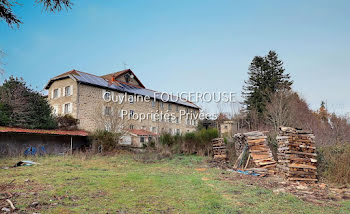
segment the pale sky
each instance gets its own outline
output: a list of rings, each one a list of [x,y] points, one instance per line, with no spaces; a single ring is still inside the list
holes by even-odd
[[[15,11],[24,22],[20,29],[10,29],[5,22],[0,22],[0,48],[6,52],[5,61],[6,75],[22,77],[35,88],[42,89],[50,78],[71,69],[75,69],[98,75],[110,73],[127,68],[131,68],[147,88],[165,92],[200,91],[219,91],[234,92],[240,95],[243,84],[247,77],[248,66],[255,55],[266,55],[271,49],[276,51],[285,64],[286,72],[290,73],[294,83],[293,88],[304,97],[313,109],[317,108],[322,100],[326,101],[329,109],[340,114],[350,112],[350,86],[348,82],[350,78],[350,1],[331,1],[317,0],[303,1],[257,0],[253,1],[201,0],[154,1],[150,0],[107,1],[75,0],[71,11],[55,14],[42,13],[41,8],[30,1],[24,1],[24,7],[16,7]],[[215,111],[215,105],[211,105],[211,111]]]

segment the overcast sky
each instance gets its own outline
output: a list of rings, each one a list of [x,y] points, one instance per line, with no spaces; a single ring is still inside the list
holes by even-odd
[[[298,0],[289,1],[271,0],[242,1],[204,0],[165,0],[151,1],[117,0],[111,1],[75,0],[72,10],[55,14],[43,13],[40,6],[35,6],[34,1],[22,1],[24,7],[16,7],[15,11],[24,22],[20,29],[10,29],[4,22],[0,22],[0,48],[6,52],[5,61],[6,74],[22,77],[34,87],[41,89],[50,78],[66,71],[74,69],[98,75],[114,72],[125,68],[131,68],[141,80],[147,88],[166,92],[199,91],[215,91],[236,92],[239,96],[247,74],[248,66],[255,55],[264,55],[271,49],[276,51],[284,62],[285,67],[294,82],[293,89],[300,93],[314,109],[318,107],[322,99],[326,101],[330,110],[342,114],[350,111],[350,34],[350,1]]]

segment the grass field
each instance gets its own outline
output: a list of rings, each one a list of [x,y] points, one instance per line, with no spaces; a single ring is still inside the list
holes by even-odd
[[[49,157],[30,158],[42,164],[6,169],[0,169],[0,188],[2,195],[11,194],[11,200],[19,211],[26,213],[38,212],[43,213],[350,213],[350,201],[337,202],[337,206],[321,206],[302,201],[294,196],[284,193],[275,194],[272,190],[259,187],[253,184],[249,185],[241,180],[224,180],[222,175],[229,176],[230,173],[220,169],[208,168],[205,158],[194,156],[176,156],[172,159],[157,160],[146,163],[139,161],[131,154],[123,154],[114,156],[94,156],[90,158],[83,156]],[[18,161],[18,159],[1,159],[0,167],[12,165]],[[0,208],[6,206],[6,201],[0,200]],[[11,185],[4,185],[14,181]]]

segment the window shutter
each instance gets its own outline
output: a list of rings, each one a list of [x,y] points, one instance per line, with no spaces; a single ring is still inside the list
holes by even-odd
[[[58,97],[62,96],[61,95],[61,88],[58,88]]]
[[[72,113],[73,107],[72,103],[69,103],[69,113]]]
[[[65,92],[65,88],[67,87],[63,87],[62,90],[62,96],[66,96]],[[67,96],[68,96],[68,95],[67,94]]]
[[[107,91],[103,89],[102,92],[102,98],[104,101],[104,95],[106,92]]]
[[[64,116],[65,112],[64,109],[65,111],[64,107],[65,109],[65,104],[62,104],[62,113]]]
[[[102,114],[104,117],[105,113],[105,106],[102,106]]]
[[[55,98],[54,97],[54,89],[52,89],[51,92],[51,99]]]
[[[70,85],[70,94],[68,95],[73,95],[73,85]]]

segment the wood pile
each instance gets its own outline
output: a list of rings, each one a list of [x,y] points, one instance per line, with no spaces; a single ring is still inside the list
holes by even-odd
[[[226,160],[227,158],[227,152],[226,145],[223,138],[216,138],[212,140],[213,151],[214,159],[219,160]]]
[[[288,180],[293,181],[313,182],[317,181],[317,161],[316,157],[315,136],[310,132],[299,129],[287,127],[280,127],[280,132],[277,137],[278,147],[278,163],[277,168]]]
[[[263,132],[255,131],[241,134],[237,134],[234,136],[238,144],[243,144],[238,146],[240,147],[245,146],[242,152],[238,158],[234,168],[246,168],[251,160],[257,168],[264,168],[273,170],[276,166],[276,162],[273,158],[272,153],[268,145],[267,140],[267,136]],[[245,154],[249,155],[248,156],[247,160],[242,164]]]

